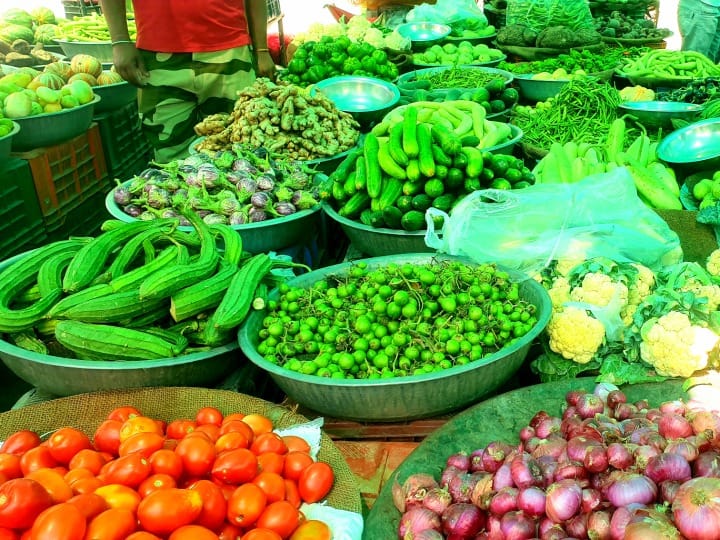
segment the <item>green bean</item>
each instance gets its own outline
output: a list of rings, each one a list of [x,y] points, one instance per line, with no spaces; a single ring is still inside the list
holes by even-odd
[[[451,67],[453,68],[417,75],[416,80],[427,80],[430,84],[430,90],[443,88],[475,88],[482,87],[490,81],[499,78],[499,75],[477,69],[457,67]]]

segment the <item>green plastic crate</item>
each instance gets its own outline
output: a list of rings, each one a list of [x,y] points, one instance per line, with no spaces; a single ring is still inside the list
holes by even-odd
[[[71,236],[97,236],[100,232],[100,227],[104,221],[110,218],[104,206],[104,199],[108,190],[98,187],[86,193],[82,198],[78,198],[76,202],[68,205],[59,211],[44,218],[45,228],[49,241],[64,240]]]
[[[42,245],[46,242],[47,236],[42,218],[42,214],[37,198],[32,174],[28,163],[21,159],[10,158],[0,163],[0,199],[3,203],[0,207],[0,261],[13,255]]]
[[[100,131],[100,135],[110,178],[117,178],[121,180],[127,180],[139,171],[132,171],[132,167],[143,161],[147,164],[152,155],[152,148],[141,128],[141,123],[136,102],[131,102],[116,111],[95,116],[94,121],[98,123]]]

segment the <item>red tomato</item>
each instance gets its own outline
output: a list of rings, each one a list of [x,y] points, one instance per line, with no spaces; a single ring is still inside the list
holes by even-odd
[[[168,539],[169,540],[220,540],[217,534],[205,527],[193,524],[194,525],[186,525],[179,528],[172,532]]]
[[[20,465],[23,475],[27,475],[28,473],[41,468],[52,468],[58,465],[58,463],[53,457],[50,450],[47,446],[40,445],[25,452],[20,458]]]
[[[162,435],[163,433],[163,427],[154,419],[143,416],[136,416],[130,418],[124,422],[120,428],[119,438],[121,443],[138,433],[156,433]]]
[[[170,488],[152,492],[140,502],[137,511],[137,517],[143,529],[158,535],[168,535],[181,526],[191,524],[201,514],[203,501],[200,492],[188,489]]]
[[[0,527],[15,529],[29,528],[40,513],[53,504],[52,498],[41,484],[33,480],[22,478],[8,480],[0,486]]]
[[[154,452],[148,459],[153,473],[156,474],[168,474],[177,480],[180,478],[183,472],[183,467],[182,458],[172,450],[168,449],[161,449]]]
[[[147,432],[133,435],[121,443],[118,449],[118,455],[122,457],[129,454],[136,453],[141,455],[146,458],[156,451],[164,447],[165,438],[162,434]]]
[[[300,524],[290,537],[290,540],[332,540],[332,532],[329,526],[323,522],[318,520],[306,520]]]
[[[268,452],[273,452],[279,454],[283,454],[287,453],[287,448],[281,436],[274,432],[270,432],[266,433],[263,433],[256,435],[249,449],[257,455]]]
[[[179,441],[175,451],[182,458],[183,468],[186,474],[195,477],[202,477],[206,475],[211,471],[216,455],[214,443],[208,439],[202,436],[196,436],[194,437],[187,437]]]
[[[230,523],[246,528],[254,524],[263,512],[267,504],[267,497],[260,487],[251,483],[245,483],[236,488],[228,501],[227,518]]]
[[[251,427],[246,423],[240,420],[232,420],[223,423],[220,428],[220,435],[228,433],[239,432],[245,435],[249,442],[248,447],[256,435],[253,432]]]
[[[102,512],[109,508],[106,501],[101,497],[94,493],[87,493],[73,496],[67,502],[76,506],[83,514],[87,520],[90,520]]]
[[[289,452],[294,451],[304,452],[309,454],[311,450],[310,444],[306,440],[301,437],[293,435],[283,435],[282,438]]]
[[[102,481],[98,477],[90,476],[92,477],[82,478],[74,481],[71,485],[74,494],[78,494],[93,493],[95,490],[104,485]]]
[[[120,457],[104,465],[100,475],[105,483],[114,484],[122,484],[131,487],[136,487],[151,474],[151,464],[139,453],[134,453]]]
[[[270,472],[261,472],[251,481],[260,487],[266,493],[268,503],[272,503],[284,500],[285,498],[285,484],[282,476],[276,473]]]
[[[331,490],[334,482],[334,473],[331,467],[325,462],[315,462],[303,470],[298,481],[298,487],[300,495],[303,501],[309,503],[317,502],[323,499]]]
[[[19,540],[20,536],[14,531],[8,528],[0,528],[0,540]]]
[[[110,508],[123,508],[134,512],[137,508],[141,499],[140,495],[133,489],[127,486],[119,484],[108,484],[98,488],[93,492],[105,499]]]
[[[166,437],[173,439],[181,439],[193,431],[194,431],[197,426],[195,421],[187,419],[177,419],[168,423],[166,430]]]
[[[93,435],[94,444],[96,449],[102,452],[106,452],[114,456],[117,455],[120,444],[120,429],[123,423],[119,420],[109,419],[102,422]]]
[[[207,406],[205,407],[201,407],[196,413],[195,420],[198,425],[210,424],[218,426],[222,424],[224,418],[222,412],[218,409],[214,407]]]
[[[71,498],[74,494],[70,485],[65,480],[63,476],[57,470],[44,468],[30,472],[25,477],[36,481],[42,485],[51,497],[54,503],[59,503],[64,502]]]
[[[21,459],[18,455],[0,453],[0,474],[9,479],[22,477],[23,473],[21,467]]]
[[[274,531],[267,529],[257,528],[249,531],[242,536],[240,540],[283,540],[281,536]]]
[[[263,433],[267,433],[272,432],[273,426],[272,421],[267,417],[263,415],[255,413],[245,415],[242,419],[242,421],[248,424],[252,429],[255,436],[257,436]]]
[[[151,533],[144,531],[138,531],[128,536],[125,540],[161,540],[161,538]]]
[[[298,526],[300,522],[301,516],[300,512],[289,502],[283,500],[269,504],[263,512],[256,523],[257,528],[265,528],[273,531],[277,533],[284,539],[289,537]]]
[[[161,489],[173,488],[177,487],[177,482],[172,476],[165,474],[154,474],[147,477],[137,488],[138,493],[144,498],[152,492]]]
[[[248,448],[250,444],[250,439],[244,434],[238,431],[236,432],[228,432],[221,435],[216,439],[215,444],[216,451],[218,454],[224,451],[240,448]]]
[[[75,454],[84,449],[93,449],[91,439],[83,432],[78,429],[71,427],[64,427],[57,430],[51,435],[47,441],[47,445],[53,458],[60,464],[67,465]]]
[[[125,540],[127,536],[136,531],[137,527],[137,521],[133,512],[126,509],[113,509],[111,508],[97,515],[88,523],[85,540]]]
[[[141,416],[141,412],[137,408],[130,406],[124,406],[113,409],[108,415],[106,419],[120,421],[121,423],[127,420],[132,417]]]
[[[209,439],[214,442],[219,438],[220,434],[220,427],[213,424],[204,424],[196,426],[194,433],[202,433],[206,434]]]
[[[285,454],[278,454],[274,452],[265,452],[257,456],[258,460],[258,465],[260,472],[266,471],[267,472],[273,472],[279,474],[283,473],[285,457]]]
[[[31,540],[84,540],[87,525],[85,516],[76,506],[69,503],[61,503],[48,508],[38,515],[32,526],[31,535]]]
[[[234,525],[226,523],[222,528],[219,534],[219,540],[239,540],[242,535],[242,530]]]
[[[11,454],[20,455],[26,451],[37,446],[42,442],[39,436],[36,432],[29,430],[20,430],[9,435],[0,446],[0,452]]]
[[[90,449],[82,449],[72,457],[68,464],[68,468],[71,470],[80,468],[89,470],[92,474],[97,475],[100,471],[103,465],[109,461],[105,453]]]
[[[213,479],[222,482],[229,484],[240,484],[251,481],[258,474],[258,461],[256,455],[249,450],[243,448],[239,448],[234,450],[229,450],[217,456],[212,467],[211,474]]]
[[[285,499],[292,504],[295,508],[299,508],[301,506],[302,502],[297,485],[297,483],[293,480],[288,479],[284,479],[285,487]]]
[[[222,424],[237,420],[241,420],[246,416],[244,413],[234,412],[236,413],[231,413],[227,415],[223,418]]]
[[[298,480],[303,470],[315,462],[312,456],[304,452],[292,451],[285,456],[283,471],[283,477],[294,480]]]
[[[195,523],[216,532],[220,530],[225,522],[225,518],[227,513],[227,502],[221,488],[209,480],[198,480],[189,486],[190,490],[198,491],[201,494],[203,503],[202,510]]]

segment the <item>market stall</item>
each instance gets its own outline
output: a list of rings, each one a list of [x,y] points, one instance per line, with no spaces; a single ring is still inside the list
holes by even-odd
[[[491,3],[441,1],[361,4],[355,14],[334,9],[338,23],[311,24],[276,55],[277,76],[258,78],[239,93],[231,109],[199,120],[184,156],[158,163],[141,126],[136,89],[114,71],[107,24],[94,3],[58,21],[49,10],[8,10],[0,27],[0,190],[6,203],[0,211],[0,356],[4,368],[25,384],[0,421],[0,537],[52,538],[62,520],[69,539],[103,538],[110,522],[125,539],[295,540],[333,538],[620,538],[624,537],[711,538],[716,504],[697,497],[717,490],[720,265],[720,67],[698,52],[669,50],[653,3],[514,1]],[[273,2],[270,23],[283,25],[280,4]]]

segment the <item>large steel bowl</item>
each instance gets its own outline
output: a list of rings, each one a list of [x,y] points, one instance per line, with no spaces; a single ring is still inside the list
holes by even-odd
[[[570,79],[555,79],[551,80],[545,79],[533,79],[533,74],[523,74],[525,75],[516,74],[514,80],[518,87],[519,92],[523,99],[529,102],[540,102],[556,95],[561,91],[563,87],[569,83]]]
[[[404,38],[410,39],[413,47],[423,47],[432,45],[442,40],[450,34],[452,29],[449,25],[430,22],[409,22],[398,25],[395,30]]]
[[[668,128],[672,127],[672,119],[678,119],[692,121],[697,119],[703,108],[703,105],[682,102],[662,101],[653,100],[651,101],[629,101],[621,103],[618,107],[621,115],[625,114],[629,114],[635,117],[641,123],[649,127],[660,128],[658,127]]]
[[[453,66],[438,66],[410,71],[399,76],[396,82],[399,89],[401,89],[408,84],[416,81],[424,76],[448,70],[453,68]],[[502,78],[504,81],[505,86],[509,86],[515,77],[511,72],[493,67],[479,66],[459,66],[465,69],[478,70],[485,73]]]
[[[339,110],[350,113],[362,126],[381,119],[383,115],[395,106],[400,98],[400,93],[396,85],[378,78],[358,76],[337,76],[322,80],[315,84],[311,90],[311,95],[320,92],[329,98]]]
[[[536,305],[538,322],[532,329],[515,343],[477,361],[428,374],[381,379],[335,379],[302,374],[286,369],[268,361],[257,352],[258,336],[265,314],[262,310],[253,312],[241,327],[238,334],[239,343],[245,355],[259,367],[267,371],[278,386],[294,401],[321,414],[353,420],[379,422],[402,421],[444,414],[478,401],[511,378],[524,362],[532,341],[545,327],[550,317],[551,303],[548,294],[538,282],[514,270],[506,269],[512,278],[520,281],[520,297]],[[420,253],[371,258],[362,260],[370,270],[383,267],[390,263],[419,265],[428,263],[435,259],[454,259],[446,256]],[[341,278],[349,272],[354,263],[347,262],[313,271],[288,281],[291,287],[310,287],[319,280],[331,275]],[[271,298],[278,298],[278,290],[271,292]]]
[[[101,62],[106,63],[113,63],[113,48],[111,42],[85,42],[69,41],[58,39],[54,40],[60,47],[65,55],[70,58],[78,54],[87,54],[92,56]]]
[[[13,121],[12,124],[12,130],[8,133],[0,138],[0,161],[6,160],[10,155],[12,147],[12,142],[13,138],[17,135],[21,128],[19,124]]]
[[[657,155],[663,161],[685,173],[695,172],[706,169],[716,170],[720,169],[720,118],[713,118],[695,122],[689,125],[671,132],[666,137],[662,139],[657,148]]]
[[[510,124],[511,134],[509,139],[491,147],[481,148],[481,150],[496,154],[512,155],[515,147],[523,138],[524,134],[521,128],[513,124]]]

